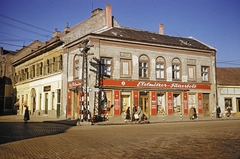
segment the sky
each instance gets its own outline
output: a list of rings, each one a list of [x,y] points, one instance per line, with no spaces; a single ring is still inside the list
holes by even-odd
[[[164,35],[183,37],[193,37],[217,50],[217,67],[240,67],[240,0],[0,0],[0,46],[7,50],[17,50],[21,49],[23,45],[27,46],[35,40],[39,40],[43,42],[50,39],[56,27],[59,31],[63,31],[67,23],[71,27],[91,17],[91,11],[97,8],[105,9],[107,3],[112,6],[112,14],[119,24],[122,26],[159,33],[158,32],[158,26],[160,23],[164,24]]]

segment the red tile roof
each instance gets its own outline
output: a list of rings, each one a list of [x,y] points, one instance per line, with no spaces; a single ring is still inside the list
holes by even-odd
[[[232,85],[239,86],[240,84],[240,68],[217,68],[217,84],[220,85]]]
[[[217,50],[193,38],[174,37],[174,36],[163,35],[156,33],[147,31],[121,27],[122,28],[116,27],[113,28],[99,34],[108,37],[117,38],[125,40],[133,40],[143,42],[155,43],[160,44],[172,46],[178,46],[191,48],[195,48],[205,50],[211,50],[215,51]]]

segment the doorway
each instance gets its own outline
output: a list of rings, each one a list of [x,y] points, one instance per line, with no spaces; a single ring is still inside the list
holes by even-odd
[[[203,93],[202,96],[203,111],[203,115],[206,116],[210,116],[209,107],[209,94]]]
[[[33,116],[35,114],[36,106],[36,90],[33,88],[31,91],[31,98],[32,96],[30,108],[32,108],[29,110],[33,110],[32,111]]]
[[[47,116],[48,112],[48,93],[45,93],[45,113]]]
[[[182,111],[181,101],[181,97],[180,93],[174,93],[173,96],[173,113],[177,114],[178,113],[182,112],[181,109]]]
[[[148,119],[150,116],[150,111],[149,96],[149,92],[140,92],[140,99],[139,106],[141,107],[142,111],[147,117]]]
[[[238,113],[240,113],[240,98],[237,98],[236,100],[237,112]]]

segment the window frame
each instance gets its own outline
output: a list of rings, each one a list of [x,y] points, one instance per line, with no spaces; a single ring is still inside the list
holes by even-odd
[[[196,65],[192,65],[188,64],[187,67],[188,77],[188,81],[196,81]],[[190,76],[191,69],[190,71],[191,68],[192,70],[192,75]],[[192,77],[192,78],[191,79],[191,77]]]
[[[165,59],[161,56],[157,57],[156,60],[155,69],[156,79],[165,79],[166,78],[165,75],[166,77],[165,63]],[[159,68],[157,67],[159,65],[161,66]],[[163,77],[161,76],[162,74],[163,71]],[[159,74],[160,77],[158,77],[158,74]],[[161,67],[162,65],[163,67],[162,69]],[[157,60],[160,59],[162,60]],[[159,73],[157,73],[158,71]]]
[[[209,78],[210,76],[209,76],[209,69],[211,68],[209,66],[201,66],[201,79],[202,79],[202,82],[209,82]],[[207,74],[207,76],[206,75],[205,76],[202,75]],[[207,70],[206,72],[205,70]],[[207,79],[205,79],[207,77]],[[205,68],[205,69],[204,68]],[[207,68],[207,69],[206,69]]]
[[[182,70],[181,65],[181,60],[178,58],[174,58],[172,61],[172,79],[177,81],[181,80],[181,68]],[[178,67],[180,68],[177,68]]]
[[[106,76],[107,77],[111,77],[112,73],[112,60],[114,60],[110,57],[101,57],[100,60],[100,77]],[[110,64],[106,62],[109,61],[110,61]]]
[[[143,55],[139,56],[139,66],[138,64],[139,68],[139,74],[138,72],[139,78],[143,79],[145,78],[149,78],[149,69],[150,71],[149,62],[149,57],[146,55]]]

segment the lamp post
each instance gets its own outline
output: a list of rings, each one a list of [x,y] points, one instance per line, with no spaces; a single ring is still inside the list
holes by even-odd
[[[90,114],[89,97],[88,80],[88,57],[89,55],[93,55],[93,53],[90,53],[88,52],[93,45],[88,45],[89,39],[84,39],[86,40],[83,40],[79,47],[80,52],[82,53],[79,55],[83,57],[82,62],[82,89],[83,95],[81,100],[82,105],[80,106],[81,112],[80,121],[84,121],[84,119],[88,121],[90,121]]]

